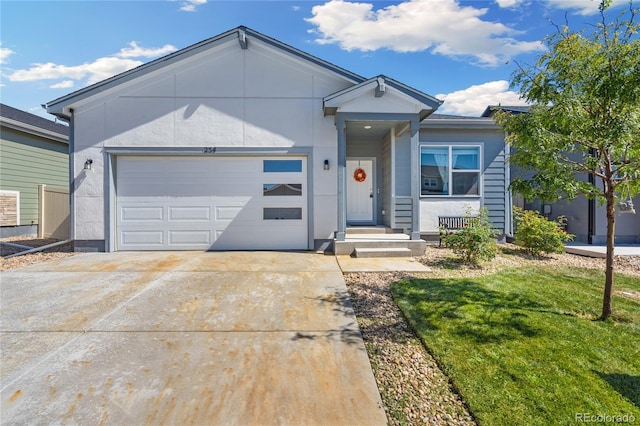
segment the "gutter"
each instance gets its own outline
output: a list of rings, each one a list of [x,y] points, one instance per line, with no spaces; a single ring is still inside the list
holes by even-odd
[[[25,131],[31,134],[38,136],[47,138],[52,139],[58,142],[68,144],[68,136],[63,135],[59,133],[44,129],[31,125],[4,117],[0,117],[0,121],[5,127],[21,131]]]
[[[444,128],[449,129],[453,127],[459,128],[478,129],[490,129],[501,130],[500,126],[497,125],[494,120],[480,119],[453,119],[445,118],[441,119],[433,118],[435,119],[422,121],[420,124],[421,128]]]

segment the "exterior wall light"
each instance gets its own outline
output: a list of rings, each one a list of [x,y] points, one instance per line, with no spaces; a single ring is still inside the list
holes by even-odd
[[[84,164],[84,170],[87,171],[91,171],[92,169],[92,163],[93,163],[92,159],[87,159]]]
[[[323,167],[325,171],[330,170],[330,166],[329,161],[330,160],[326,159],[325,158]]]

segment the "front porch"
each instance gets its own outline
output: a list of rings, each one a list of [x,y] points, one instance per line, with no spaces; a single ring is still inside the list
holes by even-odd
[[[334,253],[339,254],[376,257],[383,256],[412,256],[424,254],[426,243],[420,238],[420,199],[419,138],[420,122],[438,108],[442,102],[430,96],[412,89],[384,76],[378,76],[323,98],[324,114],[334,116],[337,133],[337,223],[334,244]],[[403,232],[393,232],[392,229],[402,229]]]

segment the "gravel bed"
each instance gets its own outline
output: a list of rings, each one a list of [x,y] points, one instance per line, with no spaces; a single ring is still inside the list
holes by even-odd
[[[390,424],[395,425],[443,425],[474,425],[475,423],[458,394],[454,391],[448,378],[442,372],[434,359],[426,350],[409,326],[401,312],[393,300],[389,291],[390,284],[402,278],[402,273],[353,273],[344,275],[358,321]]]
[[[345,279],[390,424],[395,425],[472,425],[476,424],[465,404],[450,381],[413,331],[392,298],[389,288],[392,283],[406,276],[425,278],[470,277],[498,272],[503,269],[529,265],[546,265],[569,266],[604,270],[605,259],[598,259],[569,254],[557,254],[536,258],[520,253],[514,245],[500,245],[500,254],[492,261],[478,267],[459,265],[450,249],[428,246],[425,255],[416,259],[431,268],[431,272],[413,273],[345,273]],[[640,277],[640,257],[617,256],[614,263],[616,272]],[[624,295],[630,297],[639,297],[635,294]]]
[[[3,257],[5,256],[23,251],[23,249],[0,245],[0,271],[24,267],[33,264],[55,259],[72,256],[78,254],[73,252],[74,248],[73,241],[65,244],[47,249],[41,252],[32,253],[6,259]],[[43,239],[22,237],[1,238],[0,241],[13,243],[35,248],[39,247],[59,241],[59,240],[48,238]]]

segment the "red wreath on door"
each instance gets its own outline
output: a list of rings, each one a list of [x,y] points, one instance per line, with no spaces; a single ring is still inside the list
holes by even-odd
[[[354,179],[358,182],[363,182],[365,181],[367,176],[365,171],[361,168],[359,168],[354,171],[354,176],[353,174]]]

